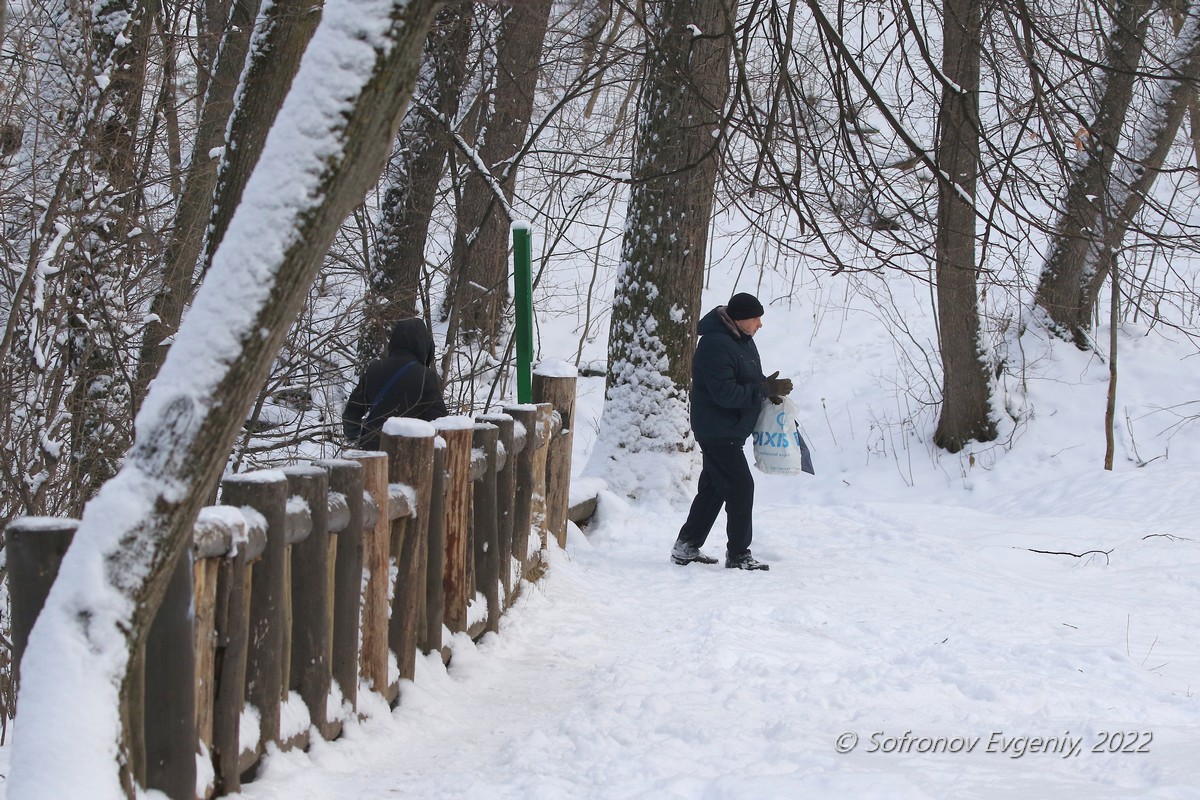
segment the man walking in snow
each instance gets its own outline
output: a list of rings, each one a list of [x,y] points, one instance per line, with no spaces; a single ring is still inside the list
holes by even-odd
[[[699,339],[692,368],[691,426],[703,458],[697,493],[671,552],[672,561],[680,566],[695,562],[712,564],[718,561],[700,551],[723,505],[727,515],[726,567],[749,570],[767,570],[770,566],[751,557],[754,482],[744,452],[744,444],[754,429],[763,401],[769,398],[776,402],[793,390],[792,380],[774,374],[764,377],[753,337],[762,326],[763,305],[749,293],[736,293],[725,306],[719,306],[703,317],[698,326]]]
[[[342,415],[344,430],[347,440],[360,449],[377,450],[380,444],[380,431],[388,417],[408,417],[431,421],[448,414],[437,374],[434,370],[434,344],[432,336],[424,321],[417,317],[397,321],[390,336],[388,355],[369,364],[349,398]]]

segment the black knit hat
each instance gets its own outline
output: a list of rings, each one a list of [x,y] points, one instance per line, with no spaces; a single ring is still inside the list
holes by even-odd
[[[756,297],[747,293],[737,293],[731,297],[726,307],[726,312],[731,319],[737,321],[761,317],[764,313],[764,308]]]

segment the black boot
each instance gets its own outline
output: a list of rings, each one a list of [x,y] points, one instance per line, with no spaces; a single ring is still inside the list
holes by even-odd
[[[671,557],[672,562],[678,565],[685,565],[694,562],[706,564],[717,564],[717,559],[704,554],[695,546],[682,541],[677,540],[674,545],[672,550]]]
[[[737,556],[731,556],[726,552],[725,567],[747,570],[769,570],[769,565],[758,561],[752,557],[750,550]]]

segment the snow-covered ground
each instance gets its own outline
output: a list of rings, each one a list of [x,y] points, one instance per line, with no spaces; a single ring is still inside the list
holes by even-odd
[[[805,502],[762,498],[754,552],[773,566],[766,574],[699,565],[675,567],[665,557],[683,512],[639,507],[605,496],[599,521],[585,536],[575,532],[541,585],[529,588],[496,637],[456,642],[451,667],[425,659],[398,709],[353,728],[344,740],[271,759],[266,774],[243,795],[266,800],[341,800],[390,797],[655,798],[895,798],[1196,797],[1199,790],[1200,654],[1192,612],[1200,595],[1200,547],[1189,518],[1166,507],[1191,493],[1200,473],[1194,465],[1157,478],[1069,475],[1048,490],[1061,514],[1017,494],[993,498],[993,510],[898,499]],[[1086,552],[1080,558],[1032,551]],[[719,553],[719,535],[705,549]]]
[[[927,286],[901,275],[820,277],[801,268],[761,273],[734,265],[725,275],[714,269],[704,311],[739,291],[754,291],[768,308],[757,340],[766,368],[796,379],[795,401],[818,474],[789,477],[757,475],[754,555],[772,565],[767,573],[672,565],[667,556],[695,484],[695,459],[675,453],[660,474],[683,475],[676,496],[627,499],[605,491],[595,521],[550,555],[551,569],[504,618],[499,635],[454,641],[452,664],[422,658],[395,711],[378,702],[336,742],[317,742],[309,753],[273,754],[240,796],[262,800],[351,800],[355,798],[944,798],[1200,798],[1200,641],[1194,609],[1200,608],[1200,425],[1200,378],[1194,346],[1168,327],[1131,323],[1121,330],[1115,469],[1103,471],[1107,361],[1013,324],[1007,340],[1008,367],[995,392],[1000,439],[951,456],[932,447],[937,349]],[[587,463],[602,417],[603,379],[579,380],[574,471],[602,474],[605,467]],[[573,361],[581,338],[569,309],[543,317],[539,357]],[[584,362],[603,362],[603,336],[586,341]],[[704,549],[723,554],[723,517]],[[11,744],[0,748],[0,773],[7,774]]]
[[[1102,470],[1106,363],[1031,330],[1019,343],[1028,365],[1024,380],[1006,379],[997,396],[1002,441],[951,457],[929,446],[934,414],[920,404],[921,382],[906,364],[932,334],[919,289],[900,307],[915,336],[900,342],[875,305],[834,279],[813,279],[787,302],[767,283],[751,286],[769,307],[758,340],[766,366],[796,378],[795,398],[816,460],[817,476],[758,476],[754,555],[772,565],[764,574],[669,563],[667,553],[687,510],[683,502],[602,494],[598,515],[585,533],[573,528],[566,551],[551,552],[551,568],[504,619],[500,635],[454,642],[451,666],[424,657],[394,712],[378,703],[336,743],[318,742],[309,753],[275,754],[241,796],[263,800],[344,800],[393,797],[454,798],[939,798],[1200,797],[1200,645],[1194,613],[1200,605],[1200,447],[1191,422],[1200,385],[1187,345],[1133,326],[1123,332],[1116,469]],[[575,471],[583,472],[602,410],[603,379],[583,378],[579,385]],[[542,356],[564,358],[553,342],[576,343],[577,335],[545,336]],[[706,310],[730,295],[728,283],[706,292]],[[723,517],[704,550],[721,556]],[[892,293],[911,291],[897,278]]]
[[[242,794],[263,800],[341,800],[390,797],[633,798],[895,798],[1200,797],[1200,644],[1193,610],[1200,605],[1199,449],[1187,416],[1200,392],[1188,347],[1132,327],[1123,336],[1116,469],[1103,471],[1106,362],[1030,331],[1018,344],[1033,368],[1000,388],[1002,442],[950,457],[928,445],[935,417],[918,402],[922,384],[905,364],[932,335],[926,295],[899,279],[890,290],[915,336],[899,342],[871,301],[886,281],[863,293],[835,281],[813,279],[786,302],[768,280],[751,286],[769,307],[758,340],[767,367],[797,378],[796,400],[818,465],[816,477],[757,477],[755,555],[773,565],[765,574],[669,563],[667,553],[686,512],[686,503],[603,495],[596,521],[553,555],[548,576],[526,591],[495,637],[456,642],[451,666],[423,659],[397,710],[370,718],[337,742],[270,759],[265,774]],[[602,407],[602,379],[582,379],[576,433],[576,472],[583,471]],[[730,295],[727,283],[706,292],[706,310]],[[704,549],[720,556],[723,518]]]

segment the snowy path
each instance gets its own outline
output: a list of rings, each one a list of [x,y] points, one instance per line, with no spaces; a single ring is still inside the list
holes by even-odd
[[[1200,595],[1200,544],[1150,534],[1186,535],[1192,520],[1148,516],[1131,500],[1125,517],[1024,517],[1018,502],[996,515],[955,507],[887,503],[760,507],[754,554],[773,564],[770,573],[744,573],[707,565],[672,566],[665,556],[681,517],[669,511],[657,517],[610,500],[600,526],[555,556],[550,576],[519,602],[498,637],[457,644],[451,669],[425,660],[398,710],[368,720],[339,742],[319,744],[312,753],[273,756],[262,779],[245,787],[244,797],[271,800],[352,800],[356,798],[681,798],[1200,797],[1200,699],[1200,650],[1193,617]],[[1092,752],[1105,732],[1136,732],[1123,743],[1143,753]],[[1083,559],[1032,553],[1028,548],[1077,552],[1098,547],[1113,552]],[[834,743],[847,731],[860,739],[852,754],[837,754]],[[927,748],[966,749],[978,737],[971,753],[917,752]],[[1044,737],[1044,752],[1018,737]],[[719,553],[719,536],[704,549]]]

